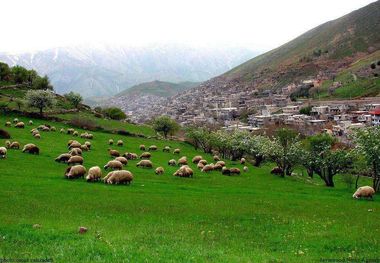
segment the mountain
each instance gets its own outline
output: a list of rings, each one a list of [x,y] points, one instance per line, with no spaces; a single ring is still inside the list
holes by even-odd
[[[176,83],[185,81],[200,82],[216,76],[257,55],[257,53],[245,48],[200,48],[177,45],[163,45],[135,47],[99,45],[91,47],[81,46],[58,48],[30,53],[14,54],[0,53],[0,61],[4,61],[11,66],[18,64],[27,68],[34,68],[41,74],[48,75],[57,92],[62,94],[71,91],[80,92],[84,97],[101,96],[111,96],[134,85],[159,79]]]
[[[142,83],[134,86],[119,93],[114,97],[127,96],[148,94],[162,97],[169,97],[186,90],[197,86],[200,82],[184,82],[176,83],[160,81],[156,80],[156,81]]]

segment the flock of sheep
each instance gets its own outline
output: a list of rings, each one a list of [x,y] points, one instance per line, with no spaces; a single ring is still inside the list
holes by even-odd
[[[108,154],[113,159],[109,161],[103,166],[104,170],[112,170],[103,178],[101,167],[97,166],[92,167],[88,170],[83,166],[84,160],[82,156],[83,151],[91,151],[91,141],[85,141],[82,145],[79,141],[70,139],[67,144],[68,152],[60,154],[55,160],[56,162],[65,163],[69,165],[64,174],[66,178],[71,179],[82,178],[86,177],[87,182],[94,182],[102,180],[107,184],[130,184],[133,179],[133,175],[130,171],[122,169],[127,165],[129,160],[141,159],[135,166],[143,168],[153,168],[153,164],[150,159],[152,156],[151,152],[158,151],[157,145],[152,145],[147,148],[141,144],[139,148],[143,153],[139,155],[128,152],[121,154],[118,150],[112,149],[108,149]],[[216,170],[220,171],[224,175],[240,175],[241,172],[239,168],[227,168],[225,162],[220,159],[216,152],[213,157],[214,163],[208,163],[202,156],[198,155],[192,158],[192,163],[197,165],[197,167],[200,171],[205,173]],[[168,161],[168,165],[173,166],[179,166],[179,169],[172,175],[180,177],[193,177],[194,171],[189,167],[187,157],[183,156],[177,160],[173,159]],[[353,198],[372,198],[375,193],[374,189],[369,186],[358,187],[356,192],[353,194]],[[20,143],[16,141],[5,141],[5,147],[0,147],[0,158],[6,158],[7,154],[7,149],[20,149]],[[40,132],[52,131],[56,131],[55,127],[47,125],[41,125],[31,130],[32,136],[37,139],[41,138]],[[23,147],[22,152],[39,155],[40,149],[33,143],[29,143]],[[79,137],[79,132],[70,127],[66,130],[62,128],[59,132],[70,134],[75,137]],[[25,128],[25,124],[16,118],[13,121],[15,128]],[[81,138],[90,140],[93,139],[93,135],[86,132],[80,135]],[[159,166],[155,170],[156,175],[161,175],[165,172],[163,167]],[[172,151],[169,146],[166,146],[161,150],[168,153]],[[117,147],[125,145],[121,139],[116,142]],[[173,150],[173,154],[180,154],[181,150],[177,148]],[[13,124],[8,120],[5,124],[9,128]],[[110,146],[114,145],[114,141],[111,138],[108,143]],[[240,163],[244,165],[246,162],[245,158],[241,158]],[[247,173],[248,167],[244,166],[243,171]],[[29,125],[33,125],[33,121],[29,120]]]

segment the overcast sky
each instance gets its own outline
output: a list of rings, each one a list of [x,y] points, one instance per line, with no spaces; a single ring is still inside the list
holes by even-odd
[[[132,1],[123,0],[6,0],[1,2],[0,15],[2,25],[1,30],[0,51],[15,52],[36,50],[62,46],[105,43],[113,45],[143,45],[155,43],[173,43],[208,46],[236,45],[263,51],[279,46],[306,31],[322,23],[339,17],[375,1],[371,0],[248,0],[139,0]]]

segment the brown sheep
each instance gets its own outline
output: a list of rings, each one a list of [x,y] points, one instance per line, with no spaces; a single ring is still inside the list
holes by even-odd
[[[71,156],[69,160],[67,162],[68,165],[72,165],[79,164],[83,165],[84,160],[83,157],[82,157],[78,155],[76,156]]]
[[[7,149],[4,147],[0,147],[0,158],[6,158],[7,154]]]
[[[187,157],[184,156],[180,158],[177,163],[178,163],[179,166],[186,165],[188,164]]]
[[[212,164],[207,164],[209,165],[205,165],[201,171],[203,172],[207,172],[206,173],[214,170],[214,165]]]
[[[220,161],[220,157],[216,155],[214,155],[213,158],[213,160],[217,162],[218,161]]]
[[[183,177],[193,177],[193,171],[189,166],[185,165],[181,167],[172,175],[176,176]]]
[[[169,146],[165,146],[163,149],[163,152],[170,152],[170,147]]]
[[[119,151],[111,149],[108,149],[108,151],[111,157],[119,157],[120,155]]]
[[[136,167],[151,168],[153,167],[153,163],[149,160],[143,160],[139,161],[136,165]]]
[[[147,149],[150,151],[156,151],[157,150],[157,146],[156,145],[152,145]]]
[[[162,175],[164,172],[164,168],[162,167],[157,167],[155,170],[155,174],[160,175]]]
[[[239,168],[230,168],[229,171],[230,169],[230,173],[231,175],[235,174],[240,175],[240,173],[241,173]]]
[[[140,150],[145,151],[146,149],[145,145],[140,145],[139,148]]]
[[[176,148],[178,149],[174,149],[173,154],[180,154],[180,149]]]
[[[198,162],[197,167],[198,168],[202,170],[203,169],[205,165],[202,163]]]
[[[246,159],[245,158],[241,158],[240,162],[241,164],[245,164],[246,163]]]
[[[24,122],[19,122],[15,124],[15,128],[25,128],[25,126]]]
[[[139,158],[142,159],[150,159],[151,157],[151,153],[147,152],[145,152],[141,154]]]
[[[60,155],[54,160],[57,162],[62,162],[66,163],[71,157],[71,154],[65,153]]]
[[[121,170],[123,168],[123,164],[120,161],[116,160],[112,160],[108,162],[104,167],[105,171],[106,170],[109,168],[113,170]]]
[[[168,161],[168,165],[172,166],[176,166],[176,160],[172,159]]]
[[[23,149],[22,152],[26,152],[31,154],[35,154],[39,155],[39,149],[36,145],[29,143],[31,144],[26,144]]]
[[[89,182],[93,182],[98,181],[100,180],[102,176],[102,172],[99,166],[95,166],[90,168],[86,177],[86,181]]]
[[[198,164],[201,159],[202,161],[203,157],[198,155],[199,156],[195,156],[192,160],[192,161],[194,164]]]
[[[120,162],[124,165],[127,165],[128,163],[128,159],[124,157],[120,156],[121,157],[117,157],[114,159]]]
[[[11,149],[20,149],[20,143],[16,141],[15,141],[13,142],[9,145],[10,150]]]
[[[75,166],[71,166],[66,169],[65,176],[68,179],[74,179],[82,177],[83,178],[85,176],[86,172],[86,168],[84,166],[80,165],[73,165]]]
[[[364,187],[359,187],[353,195],[353,198],[359,199],[360,198],[369,198],[373,200],[373,195],[375,194],[375,190],[370,186],[362,186]]]
[[[82,150],[79,148],[74,148],[70,150],[69,153],[70,154],[73,156],[81,156],[82,154]]]
[[[124,144],[122,140],[118,140],[117,142],[117,146],[123,146]]]
[[[108,173],[106,177],[103,179],[105,183],[110,184],[130,184],[133,179],[133,175],[130,171],[124,170],[120,170],[122,171],[115,171]]]

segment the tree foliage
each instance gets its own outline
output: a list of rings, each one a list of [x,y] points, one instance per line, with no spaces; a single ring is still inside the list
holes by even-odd
[[[26,94],[26,101],[28,106],[31,107],[39,109],[40,115],[42,115],[45,108],[52,107],[55,103],[56,102],[54,94],[51,91],[47,90],[29,90]]]
[[[121,120],[126,119],[127,116],[126,115],[120,108],[115,107],[111,107],[109,108],[104,108],[103,110],[103,114],[107,117],[111,119],[117,120]]]
[[[153,128],[157,133],[161,133],[166,139],[169,134],[171,135],[174,135],[179,129],[180,128],[178,124],[172,119],[168,116],[162,115],[164,116],[157,117],[153,122]]]
[[[78,107],[83,100],[82,96],[78,93],[75,93],[71,91],[71,92],[68,93],[63,96],[72,104],[74,108],[78,108]]]

